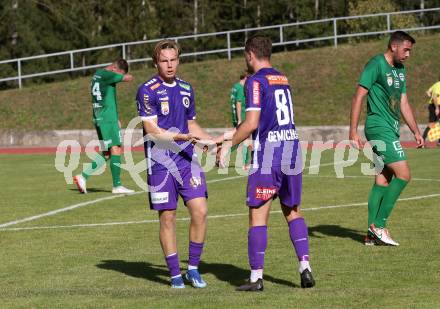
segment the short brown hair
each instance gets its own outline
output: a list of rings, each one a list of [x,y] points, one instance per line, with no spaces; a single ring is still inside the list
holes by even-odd
[[[270,38],[260,35],[256,35],[249,38],[246,42],[245,47],[245,51],[248,53],[253,52],[258,59],[270,59],[272,50],[272,43]]]
[[[180,56],[181,50],[179,45],[176,41],[168,39],[167,39],[159,41],[156,45],[155,45],[152,57],[154,63],[157,64],[162,49],[174,49],[176,52],[178,57]]]
[[[396,31],[391,34],[388,45],[388,48],[391,49],[391,45],[395,43],[401,43],[404,41],[408,41],[415,45],[416,41],[412,36],[411,36],[407,33],[403,31]]]
[[[124,74],[127,74],[129,69],[129,67],[128,62],[124,59],[120,58],[114,61],[114,65],[120,70],[124,71]]]

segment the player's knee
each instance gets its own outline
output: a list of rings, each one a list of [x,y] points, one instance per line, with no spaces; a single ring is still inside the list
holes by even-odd
[[[193,211],[192,215],[192,219],[198,222],[198,223],[202,223],[206,222],[207,218],[207,207],[199,207],[197,210]]]

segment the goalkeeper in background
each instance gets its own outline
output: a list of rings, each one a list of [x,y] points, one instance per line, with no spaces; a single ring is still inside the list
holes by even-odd
[[[423,135],[425,141],[431,128],[433,128],[435,125],[440,119],[440,79],[439,77],[439,81],[434,84],[428,89],[426,93],[429,98],[429,103],[428,107],[429,115],[429,123],[427,127],[425,129]],[[438,146],[440,146],[440,138],[437,143]]]
[[[90,175],[91,175],[109,160],[113,183],[112,193],[119,194],[126,194],[135,192],[122,186],[120,177],[121,151],[121,141],[120,122],[118,116],[116,94],[116,84],[120,82],[128,82],[133,80],[132,75],[128,74],[128,62],[123,59],[119,59],[103,69],[97,70],[93,76],[90,89],[92,98],[93,116],[93,120],[101,146],[103,154],[96,157],[89,167],[84,170],[82,174],[74,176],[73,180],[81,193],[87,193],[86,182]]]

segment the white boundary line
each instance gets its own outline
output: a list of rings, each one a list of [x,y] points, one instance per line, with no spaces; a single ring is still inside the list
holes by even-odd
[[[104,197],[76,204],[63,208],[52,211],[45,213],[29,217],[22,219],[0,224],[0,229],[10,226],[22,223],[36,220],[41,218],[55,215],[59,213],[69,211],[78,208],[97,203],[118,198],[146,193],[145,191],[139,191],[129,194],[125,194],[115,195]],[[245,177],[247,176],[234,176],[228,177],[207,181],[207,183],[211,183],[236,179]]]
[[[78,208],[97,203],[104,201],[133,195],[137,195],[146,192],[142,191],[138,191],[131,194],[114,195],[101,198],[76,204],[41,214],[21,219],[0,224],[0,230],[6,230],[3,228],[10,226],[31,221],[37,220],[41,218],[51,216]],[[246,175],[240,175],[236,176],[226,177],[225,178],[209,180],[207,183],[213,183],[225,181],[238,179],[246,177]],[[304,168],[308,169],[316,167],[321,167],[335,165],[352,161],[342,161],[338,162],[332,162],[315,165]],[[345,176],[348,178],[358,178],[371,177],[373,176]],[[413,180],[436,181],[440,181],[440,180],[428,179],[413,179]],[[322,176],[316,175],[318,177],[324,177],[329,178],[332,176]],[[315,176],[315,175],[303,175],[306,176]]]
[[[50,226],[30,227],[16,228],[12,228],[0,229],[0,232],[9,231],[41,230],[46,229],[56,229],[69,228],[90,227],[112,226],[121,225],[141,224],[152,223],[157,223],[160,221],[156,219],[150,220],[135,221],[119,222],[112,222],[104,223],[86,224],[66,225]],[[342,208],[362,206],[365,206],[369,203],[364,202],[360,203],[356,203],[339,205],[332,205],[316,207],[308,208],[302,208],[301,211],[315,211],[329,209]],[[425,199],[440,197],[440,194],[432,194],[428,195],[417,196],[399,199],[398,202],[402,202]],[[236,214],[232,214],[216,215],[208,216],[208,219],[248,216],[248,213],[238,213]],[[188,221],[190,220],[189,216],[184,218],[177,218],[176,221]],[[280,213],[282,212],[279,210],[269,212],[272,213]]]

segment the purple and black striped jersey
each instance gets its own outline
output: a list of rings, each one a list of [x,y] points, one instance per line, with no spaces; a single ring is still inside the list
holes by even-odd
[[[190,84],[178,78],[171,84],[166,83],[157,76],[154,76],[139,87],[136,98],[138,113],[142,120],[145,120],[157,118],[158,126],[163,129],[184,134],[189,133],[188,126],[188,120],[193,120],[196,118],[194,94],[193,90]],[[194,153],[194,147],[191,143],[182,141],[175,141],[174,147],[170,147],[170,143],[162,145],[146,139],[144,144],[146,156],[148,161],[149,172],[167,169],[180,169],[191,164]]]
[[[291,89],[288,83],[287,77],[273,68],[263,68],[248,78],[245,84],[246,106],[246,111],[261,110],[258,128],[253,132],[254,150],[253,164],[254,168],[260,167],[289,166],[294,166],[296,161],[297,154],[300,155],[298,148],[299,141],[294,122],[294,115]]]

